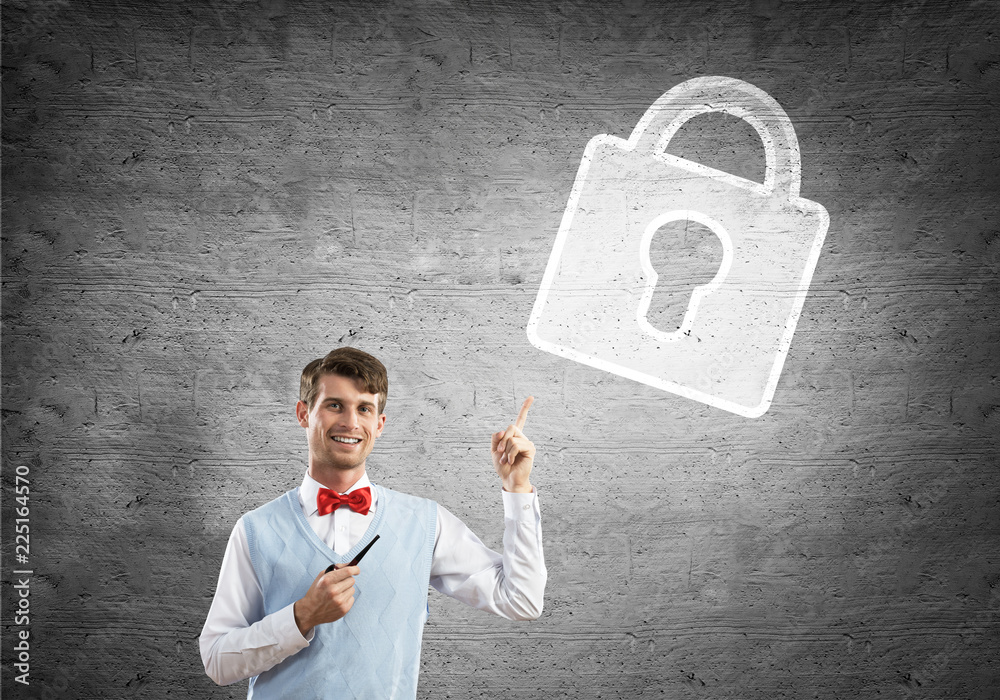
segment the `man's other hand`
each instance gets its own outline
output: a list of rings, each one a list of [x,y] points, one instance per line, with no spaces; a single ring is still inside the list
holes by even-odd
[[[322,571],[313,582],[304,597],[295,602],[293,610],[296,624],[304,638],[318,624],[332,622],[345,616],[354,604],[354,577],[361,573],[358,566],[347,566],[327,573]]]
[[[491,452],[495,470],[502,480],[504,489],[509,492],[531,492],[533,488],[529,480],[529,476],[532,469],[536,446],[522,433],[528,410],[533,402],[533,396],[529,396],[524,402],[515,423],[510,425],[507,429],[493,434]]]

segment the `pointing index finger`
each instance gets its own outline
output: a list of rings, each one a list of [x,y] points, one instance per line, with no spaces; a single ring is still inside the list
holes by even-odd
[[[522,430],[526,421],[528,411],[533,402],[534,398],[533,396],[529,396],[524,402],[519,413],[515,424],[518,430]]]

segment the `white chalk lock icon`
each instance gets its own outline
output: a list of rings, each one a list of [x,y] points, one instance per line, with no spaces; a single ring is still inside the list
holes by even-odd
[[[770,95],[745,81],[714,75],[685,81],[662,95],[643,115],[627,140],[604,134],[593,137],[586,147],[527,327],[528,338],[536,348],[746,417],[758,417],[769,409],[830,221],[824,206],[799,196],[801,170],[798,142],[788,115]],[[695,289],[680,328],[669,332],[656,329],[646,317],[658,275],[669,274],[669,269],[653,270],[649,260],[650,241],[659,227],[677,220],[695,222],[711,230],[722,241],[723,262],[712,281]],[[765,176],[762,184],[664,152],[674,134],[693,117],[710,112],[723,112],[747,121],[761,137],[765,156]]]

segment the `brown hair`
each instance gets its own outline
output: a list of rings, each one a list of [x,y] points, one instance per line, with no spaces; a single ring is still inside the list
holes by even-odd
[[[378,413],[382,414],[387,400],[388,380],[386,368],[378,359],[369,354],[351,347],[341,347],[332,351],[322,358],[314,360],[305,367],[301,376],[299,398],[311,409],[318,392],[318,381],[323,374],[332,374],[353,379],[360,384],[364,391],[378,395]]]

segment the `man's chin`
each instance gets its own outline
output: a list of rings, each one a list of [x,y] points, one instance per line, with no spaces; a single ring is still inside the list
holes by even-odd
[[[349,471],[364,467],[365,463],[365,459],[363,456],[360,460],[356,458],[352,459],[344,459],[330,458],[323,461],[323,466],[329,469],[339,471]]]

